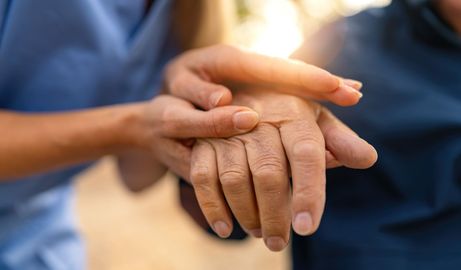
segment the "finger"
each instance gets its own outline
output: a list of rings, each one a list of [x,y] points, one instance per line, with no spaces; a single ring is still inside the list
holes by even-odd
[[[222,80],[232,80],[240,82],[278,84],[297,86],[317,92],[330,92],[336,89],[339,85],[339,79],[330,73],[322,69],[297,60],[279,58],[267,56],[230,46],[215,46],[215,58],[216,64],[209,68],[212,77]]]
[[[291,167],[293,188],[292,208],[293,216],[293,228],[295,232],[301,235],[308,235],[313,233],[318,228],[323,213],[325,201],[325,184],[326,180],[325,173],[325,147],[322,135],[316,123],[315,114],[307,114],[306,119],[286,123],[281,126],[280,131],[283,144]]]
[[[289,188],[289,183],[286,160],[278,130],[272,125],[259,125],[252,133],[243,136],[247,153],[248,161],[252,175],[259,210],[262,233],[267,247],[273,251],[279,251],[285,248],[289,240],[291,217],[291,212],[289,206],[290,199]]]
[[[182,56],[180,61],[176,61],[170,66],[169,70],[174,70],[167,72],[167,81],[171,81],[172,76],[168,76],[168,74],[176,74],[182,65],[209,81],[218,82],[227,81],[231,81],[239,83],[248,83],[252,84],[261,83],[273,86],[291,86],[276,88],[276,90],[302,97],[309,98],[316,94],[330,94],[328,95],[321,95],[321,99],[327,99],[337,104],[346,106],[356,104],[362,95],[355,88],[359,85],[355,83],[351,87],[348,82],[332,74],[325,70],[298,60],[278,58],[266,56],[227,45],[216,45],[216,46],[190,51]]]
[[[313,94],[321,93],[326,94],[325,98],[339,105],[346,106],[356,104],[363,95],[358,91],[362,86],[360,82],[353,80],[345,80],[332,74],[325,70],[298,60],[273,57],[263,55],[229,46],[221,46],[216,54],[217,64],[213,66],[214,70],[211,76],[220,80],[231,80],[239,82],[254,83],[263,83],[271,85],[288,86],[292,86],[287,88],[283,87],[277,89],[287,93],[302,97],[309,97]]]
[[[239,134],[245,133],[253,129],[259,121],[259,115],[248,108],[239,106],[228,106],[220,107],[207,111],[198,110],[192,107],[188,102],[169,96],[164,96],[160,101],[161,108],[157,110],[160,118],[161,117],[159,128],[163,136],[177,138],[189,138],[193,137],[197,138],[212,137],[228,137]]]
[[[220,237],[225,238],[231,234],[232,230],[232,220],[230,212],[226,204],[225,199],[222,193],[219,182],[216,165],[216,158],[215,153],[211,145],[206,142],[199,140],[194,147],[192,152],[190,180],[193,186],[201,209],[208,223]]]
[[[248,232],[257,237],[261,237],[261,227],[259,219],[259,215],[251,176],[248,165],[245,148],[242,142],[237,139],[224,139],[220,140],[216,140],[212,143],[217,155],[218,173],[222,188],[228,204],[234,215],[242,227]]]
[[[208,223],[201,209],[196,196],[194,189],[190,182],[184,181],[184,179],[179,179],[179,196],[181,206],[195,222],[199,226],[206,231],[211,228]]]
[[[356,105],[364,95],[359,91],[362,87],[362,83],[352,80],[345,80],[341,79],[340,86],[335,90],[331,92],[323,94],[321,100],[327,100],[341,106],[349,106]]]
[[[339,167],[343,166],[333,155],[330,151],[326,150],[325,152],[326,158],[326,168],[330,169]]]
[[[319,126],[325,138],[326,147],[338,161],[348,168],[365,169],[371,167],[377,160],[377,153],[373,146],[372,146],[362,139],[354,132],[340,121],[330,112],[326,109],[322,108],[318,121]]]
[[[357,104],[363,96],[363,94],[352,88],[342,83],[336,90],[326,93],[322,93],[312,92],[306,91],[300,88],[286,87],[275,87],[269,88],[278,92],[285,93],[297,96],[309,100],[325,101],[329,101],[337,105],[342,106],[352,106]]]
[[[168,85],[168,89],[172,95],[182,98],[194,104],[203,109],[208,110],[216,107],[230,104],[232,100],[232,93],[228,88],[222,85],[212,83],[204,79],[197,74],[185,69],[175,74],[169,76]]]
[[[162,164],[164,164],[175,174],[180,176],[185,179],[189,180],[191,155],[191,149],[174,140],[168,139],[160,139],[157,144],[152,146],[154,152],[156,157],[158,157]]]
[[[363,94],[355,88],[351,86],[350,82],[341,79],[322,69],[297,60],[269,57],[248,52],[236,58],[235,63],[240,65],[244,72],[235,72],[236,76],[230,79],[237,80],[249,83],[257,81],[272,85],[276,84],[281,85],[287,85],[292,87],[286,87],[278,88],[282,92],[306,98],[310,97],[313,94],[323,94],[321,98],[342,106],[350,106],[358,103]]]

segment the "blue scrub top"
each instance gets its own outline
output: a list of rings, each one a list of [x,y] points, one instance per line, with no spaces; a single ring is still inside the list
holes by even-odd
[[[43,112],[73,110],[150,99],[156,94],[161,78],[161,71],[164,65],[177,51],[169,35],[170,28],[169,19],[170,0],[157,0],[147,15],[145,14],[146,0],[117,0],[113,1],[97,0],[26,0],[22,1],[0,0],[0,109],[27,112]],[[85,265],[82,243],[75,229],[75,222],[72,210],[73,204],[72,177],[90,164],[74,167],[0,184],[0,269],[84,269]]]
[[[339,53],[327,67],[332,72],[364,81],[364,97],[358,106],[351,108],[330,107],[335,114],[377,148],[379,155],[378,163],[369,170],[356,170],[341,168],[329,171],[327,178],[327,201],[325,214],[318,232],[311,237],[293,236],[293,268],[297,270],[355,270],[367,269],[379,270],[428,269],[461,270],[461,39],[452,32],[429,10],[423,11],[422,17],[414,18],[410,17],[401,1],[396,0],[390,7],[363,12],[333,26],[323,35],[335,35],[340,32],[346,38]]]

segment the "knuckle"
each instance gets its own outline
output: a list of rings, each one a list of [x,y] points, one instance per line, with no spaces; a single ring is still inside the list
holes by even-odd
[[[238,138],[244,144],[248,144],[256,146],[259,148],[263,148],[262,151],[266,152],[266,150],[273,149],[273,145],[271,141],[263,138],[265,138],[269,136],[278,132],[278,128],[272,123],[260,122],[252,131],[244,134],[239,135]]]
[[[220,129],[220,119],[219,115],[215,112],[210,112],[211,114],[211,121],[208,126],[209,132],[213,137],[220,137],[222,132],[222,129]]]
[[[253,177],[255,184],[258,184],[259,188],[263,193],[268,194],[279,194],[285,187],[288,183],[288,176],[286,170],[280,162],[275,162],[271,163],[265,163],[258,166],[252,171]]]
[[[244,170],[242,169],[237,168],[233,168],[223,171],[220,175],[220,180],[222,185],[224,189],[230,190],[236,192],[241,191],[239,192],[243,192],[245,187],[243,184],[248,180],[249,180],[249,175],[245,174]]]
[[[170,132],[170,131],[174,131],[178,129],[178,125],[176,120],[175,122],[176,115],[175,117],[175,112],[172,106],[170,107],[165,108],[161,116],[161,125],[165,131]]]
[[[239,135],[225,139],[222,139],[219,141],[229,149],[238,149],[236,148],[244,149],[244,142],[241,140],[240,135]],[[243,167],[240,169],[244,169]],[[246,164],[245,166],[247,166]]]
[[[313,139],[308,139],[304,138],[296,142],[293,146],[292,150],[293,158],[296,160],[304,160],[307,158],[316,160],[320,160],[324,159],[324,153],[325,149],[324,145],[320,143]]]
[[[270,231],[273,235],[273,233],[278,234],[284,234],[288,229],[289,219],[286,217],[272,215],[270,216],[264,217],[261,222],[265,228],[266,231]]]
[[[281,158],[273,154],[261,154],[251,165],[253,174],[257,177],[261,177],[263,178],[269,176],[278,175],[283,175],[286,171],[286,164],[281,159]]]
[[[184,87],[185,83],[185,79],[186,79],[185,75],[181,74],[175,74],[168,82],[167,86],[169,91],[176,94],[180,92],[180,90]]]
[[[299,202],[303,202],[302,205],[306,205],[306,202],[315,203],[324,201],[326,196],[325,189],[325,185],[322,181],[322,183],[315,184],[311,184],[299,185],[295,191],[293,200],[295,200]]]
[[[279,196],[284,192],[285,192],[286,188],[288,185],[288,180],[286,180],[279,178],[267,179],[266,177],[267,180],[262,183],[259,188],[261,192],[262,193],[268,195],[274,194],[273,195],[278,197]]]
[[[199,200],[199,201],[201,208],[206,216],[211,215],[217,216],[220,212],[221,214],[221,206],[217,202],[204,197],[200,199]]]
[[[211,184],[212,180],[212,176],[208,167],[206,166],[196,166],[191,169],[190,177],[191,181],[191,182],[194,186],[194,188],[207,189],[210,184]]]

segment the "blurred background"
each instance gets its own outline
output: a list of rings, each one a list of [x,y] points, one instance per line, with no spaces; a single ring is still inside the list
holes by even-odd
[[[77,186],[77,210],[80,216],[81,228],[88,246],[89,270],[142,270],[147,269],[176,270],[195,269],[199,270],[262,269],[276,270],[289,268],[288,252],[274,253],[268,251],[261,240],[249,239],[241,242],[223,241],[209,236],[195,225],[180,208],[177,195],[177,182],[173,175],[168,175],[155,186],[140,194],[132,194],[122,188],[112,158],[106,158],[88,171],[78,177]],[[314,32],[322,25],[343,16],[350,16],[365,8],[381,6],[389,4],[390,0],[235,0],[237,21],[233,30],[236,43],[262,53],[274,56],[287,57],[301,44],[304,38]]]

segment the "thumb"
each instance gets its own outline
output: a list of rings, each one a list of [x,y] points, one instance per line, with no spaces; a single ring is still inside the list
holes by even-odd
[[[211,82],[201,78],[200,76],[187,70],[183,70],[180,72],[176,72],[173,77],[170,73],[167,77],[167,82],[166,86],[171,94],[188,101],[201,108],[208,110],[218,106],[229,105],[232,100],[232,93],[228,88],[222,85]]]
[[[371,167],[377,160],[378,156],[374,147],[361,138],[347,126],[340,121],[330,112],[324,108],[323,108],[318,120],[319,127],[324,135],[326,146],[327,148],[335,158],[339,164],[330,164],[331,167],[341,164],[347,167],[357,169],[365,169]]]
[[[226,106],[220,107],[207,111],[202,111],[195,108],[188,102],[170,96],[171,101],[167,102],[169,106],[165,106],[164,112],[160,114],[162,118],[161,134],[166,137],[175,138],[198,138],[221,137],[229,137],[251,131],[259,123],[259,115],[254,111],[246,107],[238,106]]]

